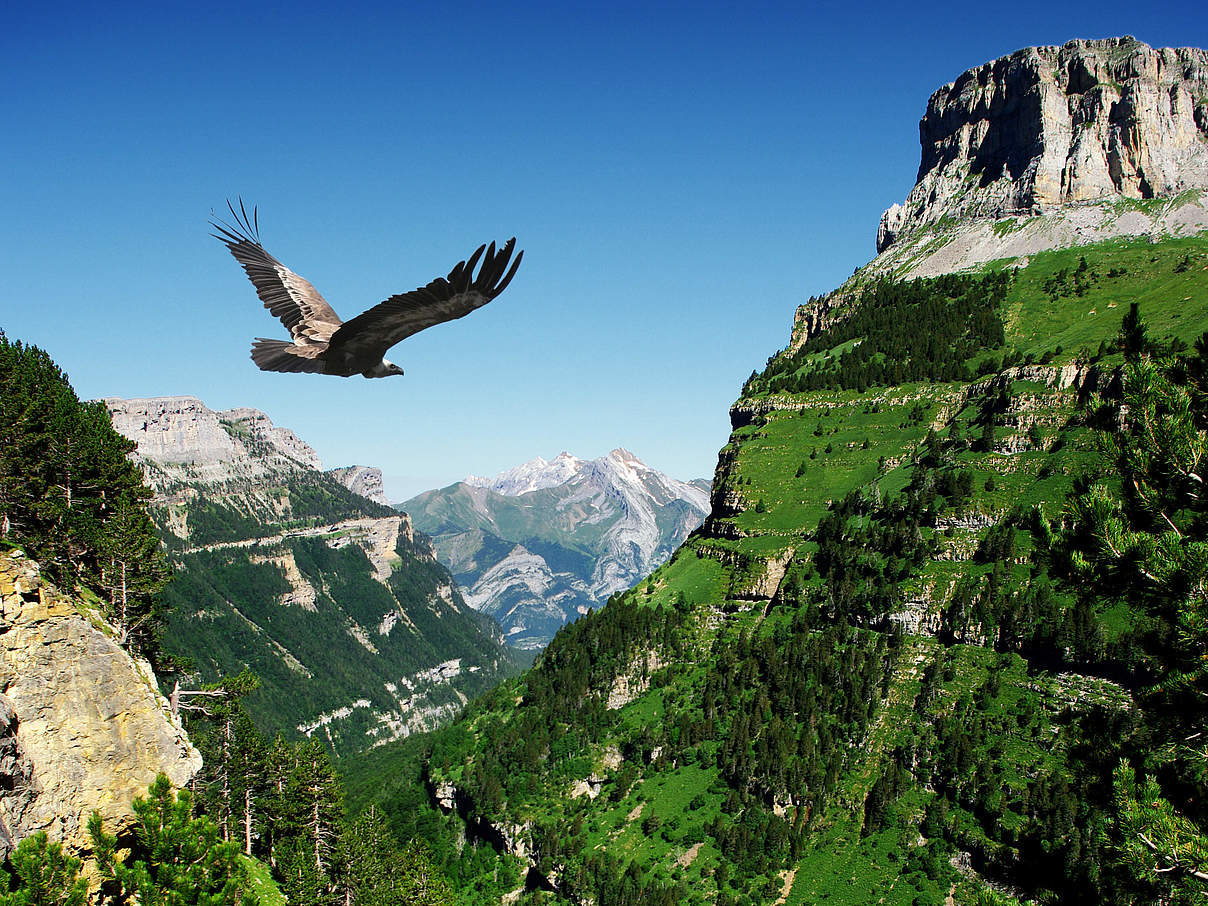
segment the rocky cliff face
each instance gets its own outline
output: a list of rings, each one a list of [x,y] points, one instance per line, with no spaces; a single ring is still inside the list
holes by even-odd
[[[144,468],[148,484],[157,492],[157,519],[166,531],[187,542],[193,534],[199,505],[208,502],[211,512],[217,506],[230,524],[232,515],[262,522],[287,520],[294,516],[294,498],[279,491],[294,478],[308,478],[322,467],[317,453],[289,430],[278,427],[262,412],[247,407],[215,412],[193,397],[163,397],[125,400],[111,397],[105,400],[115,429],[138,444],[134,455]]]
[[[1060,47],[1030,47],[970,70],[932,95],[920,125],[922,155],[916,184],[906,201],[884,211],[877,234],[878,256],[834,292],[799,306],[788,353],[847,316],[853,299],[872,279],[928,277],[973,269],[997,260],[1022,269],[1036,253],[1118,240],[1143,240],[1154,243],[1208,232],[1208,52],[1192,48],[1155,50],[1128,37],[1098,41],[1073,41]]]
[[[219,412],[211,410],[195,397],[163,397],[125,400],[111,397],[105,400],[115,429],[136,442],[140,459],[155,463],[162,471],[148,477],[162,481],[167,477],[188,480],[218,481],[234,477],[256,477],[275,470],[321,469],[321,462],[315,451],[287,429],[275,426],[264,412],[246,407]]]
[[[619,448],[596,460],[583,460],[564,452],[549,462],[540,457],[489,478],[472,476],[448,489],[427,492],[402,505],[415,517],[417,527],[433,535],[438,555],[466,590],[466,602],[500,621],[511,644],[524,648],[541,648],[565,622],[604,602],[611,594],[628,588],[662,563],[702,521],[708,507],[707,483],[675,480],[651,468],[630,452]]]
[[[1046,212],[1063,205],[1116,198],[1139,199],[1174,196],[1186,190],[1208,188],[1208,53],[1190,48],[1155,50],[1130,37],[1097,41],[1073,41],[1061,47],[1030,47],[968,71],[933,94],[919,128],[923,152],[916,185],[903,205],[894,205],[883,214],[877,238],[878,252],[885,250],[901,236],[945,219],[994,218]]]
[[[252,530],[248,522],[267,524],[313,519],[321,521],[326,514],[314,501],[331,497],[332,490],[344,488],[374,504],[364,514],[384,515],[385,502],[380,470],[359,465],[323,473],[318,453],[289,429],[275,425],[265,413],[245,406],[216,412],[194,397],[166,397],[125,400],[113,397],[105,400],[115,429],[137,443],[136,455],[157,495],[157,518],[167,531],[185,541],[193,540],[195,523],[221,513],[223,539],[234,531],[233,523],[242,522],[244,534]],[[203,531],[202,542],[214,541],[213,531]]]
[[[37,565],[16,553],[0,554],[0,859],[22,838],[41,829],[76,852],[88,849],[86,821],[93,810],[99,810],[108,827],[120,832],[132,825],[131,803],[162,772],[181,787],[200,769],[201,759],[159,693],[149,665],[134,660],[109,637],[95,612],[86,619],[73,601],[42,584]]]
[[[382,505],[389,505],[383,485],[383,476],[381,470],[377,468],[364,466],[349,466],[330,470],[329,474],[357,494]]]

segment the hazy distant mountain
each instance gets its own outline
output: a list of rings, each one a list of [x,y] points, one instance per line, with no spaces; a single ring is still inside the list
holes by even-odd
[[[564,452],[549,462],[539,457],[490,478],[472,476],[447,488],[425,492],[401,505],[412,517],[417,528],[433,537],[439,561],[452,571],[470,605],[497,618],[513,647],[542,648],[562,624],[636,583],[665,560],[702,521],[709,506],[709,484],[703,480],[681,482],[651,468],[629,451],[618,449],[596,460],[583,460]]]

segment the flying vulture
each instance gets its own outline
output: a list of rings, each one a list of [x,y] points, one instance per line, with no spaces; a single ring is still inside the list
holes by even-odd
[[[403,369],[383,357],[387,350],[407,337],[436,324],[465,316],[496,298],[513,279],[524,252],[520,251],[508,269],[516,239],[511,238],[497,251],[494,242],[479,247],[468,260],[460,262],[446,275],[410,292],[395,295],[344,323],[310,283],[290,270],[264,249],[259,240],[256,209],[249,220],[241,200],[238,212],[228,200],[234,224],[215,218],[210,223],[219,232],[212,234],[224,243],[249,277],[265,307],[280,319],[291,335],[292,341],[256,338],[250,355],[259,368],[266,371],[319,373],[347,377],[358,373],[369,379],[404,374]],[[474,270],[481,257],[482,263],[475,277]]]

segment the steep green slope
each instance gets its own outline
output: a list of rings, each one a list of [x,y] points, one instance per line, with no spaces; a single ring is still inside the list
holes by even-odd
[[[1138,300],[1150,334],[1168,349],[1186,348],[1208,328],[1208,239],[1118,242],[991,264],[978,278],[943,278],[898,288],[856,278],[842,290],[852,315],[795,342],[749,382],[733,411],[734,433],[719,457],[711,517],[666,566],[626,595],[562,630],[531,672],[477,702],[463,719],[425,744],[374,755],[352,787],[383,805],[403,833],[420,832],[442,846],[464,834],[514,855],[448,860],[468,902],[493,902],[527,870],[532,898],[597,903],[837,903],[1005,902],[1032,897],[1072,903],[1124,899],[1130,889],[1112,833],[1113,772],[1123,758],[1144,755],[1150,716],[1132,700],[1143,683],[1138,652],[1153,628],[1131,604],[1082,593],[1056,568],[1047,527],[1085,477],[1104,470],[1098,439],[1112,424],[1087,403],[1119,392],[1116,337],[1130,302]],[[390,765],[394,780],[370,792],[361,779]]]
[[[246,709],[266,732],[284,731],[288,736],[317,732],[339,753],[357,751],[372,743],[443,722],[466,702],[515,669],[515,663],[498,638],[498,628],[464,604],[428,550],[400,534],[394,551],[397,566],[383,582],[361,548],[352,544],[333,549],[326,538],[291,538],[248,548],[201,549],[180,557],[176,578],[164,593],[171,606],[167,634],[175,651],[188,655],[202,679],[208,682],[248,667],[261,678],[261,688],[244,699]],[[297,570],[298,585],[315,589],[312,600],[299,601],[285,569]]]

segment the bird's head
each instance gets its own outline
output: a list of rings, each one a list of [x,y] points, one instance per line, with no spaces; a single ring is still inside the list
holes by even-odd
[[[382,361],[373,367],[362,372],[363,376],[367,378],[381,378],[396,375],[400,376],[404,374],[404,370],[397,365],[383,358]]]

